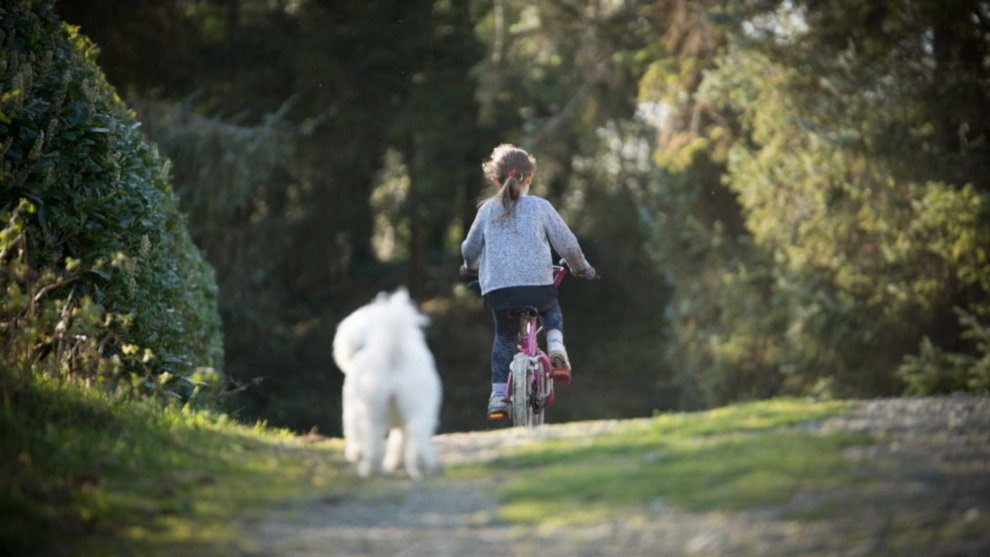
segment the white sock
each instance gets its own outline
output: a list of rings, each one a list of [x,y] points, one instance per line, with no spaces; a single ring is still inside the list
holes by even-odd
[[[564,350],[563,340],[563,336],[562,331],[555,329],[551,329],[553,330],[548,330],[546,334],[548,350]]]
[[[492,383],[492,396],[497,396],[503,398],[507,396],[507,383]]]

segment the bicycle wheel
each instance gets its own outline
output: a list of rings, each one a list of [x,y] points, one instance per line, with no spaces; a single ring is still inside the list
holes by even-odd
[[[515,426],[531,426],[533,410],[531,403],[532,385],[530,374],[530,365],[527,356],[521,352],[516,354],[510,366],[510,370],[512,382],[510,396],[512,421]]]
[[[531,394],[529,399],[530,413],[530,420],[529,425],[534,426],[542,425],[544,423],[546,403],[547,399],[548,391],[547,375],[543,372],[543,366],[538,362],[531,362],[529,368],[530,384],[536,387],[535,392]]]

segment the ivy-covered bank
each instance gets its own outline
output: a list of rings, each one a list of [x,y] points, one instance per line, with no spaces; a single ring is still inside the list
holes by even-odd
[[[0,367],[3,373],[40,373],[83,380],[130,392],[152,392],[185,398],[200,398],[205,387],[218,385],[223,352],[214,273],[190,238],[170,183],[168,163],[140,132],[140,125],[96,64],[98,48],[55,15],[53,1],[14,0],[0,6],[0,287]]]

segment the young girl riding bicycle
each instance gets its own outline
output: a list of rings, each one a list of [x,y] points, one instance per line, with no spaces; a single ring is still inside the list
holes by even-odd
[[[544,199],[528,194],[536,168],[536,160],[522,149],[509,144],[502,144],[495,148],[490,158],[482,166],[486,178],[499,191],[481,205],[473,223],[461,247],[464,263],[461,268],[462,275],[477,271],[483,297],[494,318],[495,333],[492,351],[492,389],[488,406],[488,419],[505,416],[508,410],[507,383],[509,368],[517,343],[518,321],[509,314],[512,309],[527,306],[536,307],[546,333],[548,351],[553,369],[552,378],[559,383],[570,383],[572,370],[563,341],[563,319],[553,283],[553,266],[551,246],[563,257],[574,274],[590,279],[595,277],[596,271],[586,260],[575,236],[551,204]]]

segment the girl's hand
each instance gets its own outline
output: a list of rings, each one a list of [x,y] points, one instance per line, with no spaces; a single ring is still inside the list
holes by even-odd
[[[469,269],[466,263],[462,263],[459,269],[459,273],[462,278],[469,278],[477,275],[477,270]]]
[[[584,278],[590,280],[594,279],[597,275],[597,270],[592,266],[590,265],[581,271],[573,273],[576,276]]]

